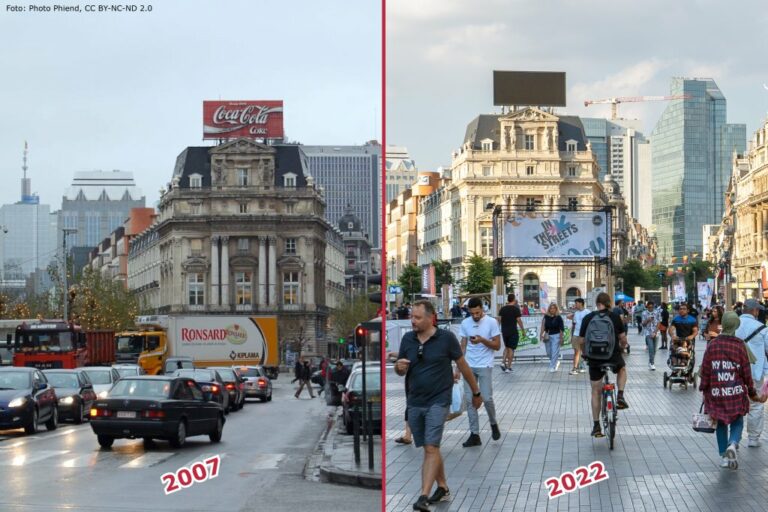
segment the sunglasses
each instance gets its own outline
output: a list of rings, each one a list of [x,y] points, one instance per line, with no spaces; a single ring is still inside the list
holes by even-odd
[[[418,360],[422,360],[423,358],[424,345],[419,345],[417,355]]]

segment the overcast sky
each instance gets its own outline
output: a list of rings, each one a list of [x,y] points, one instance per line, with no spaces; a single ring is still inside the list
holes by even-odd
[[[161,186],[170,180],[177,155],[187,146],[210,144],[202,141],[202,100],[283,99],[286,137],[308,144],[360,144],[381,136],[381,5],[379,1],[335,0],[320,2],[312,0],[255,1],[165,0],[153,3],[152,13],[93,14],[59,13],[37,14],[7,12],[4,3],[0,12],[0,167],[3,179],[0,204],[19,201],[23,145],[29,141],[28,176],[32,178],[32,190],[55,209],[60,208],[62,196],[77,170],[132,170],[137,183],[147,197],[147,206],[155,206]]]
[[[567,108],[558,112],[591,117],[610,118],[610,105],[583,107],[584,100],[624,96],[669,95],[671,76],[713,77],[728,101],[728,123],[746,123],[748,139],[765,120],[768,109],[768,71],[766,67],[768,11],[764,0],[746,0],[731,4],[716,0],[647,0],[640,2],[608,0],[555,1],[549,0],[388,0],[387,5],[387,144],[406,146],[422,171],[450,165],[450,153],[461,145],[467,123],[480,113],[499,113],[492,99],[492,70],[563,71],[567,73]],[[619,104],[619,116],[641,119],[649,135],[664,108],[664,102]]]

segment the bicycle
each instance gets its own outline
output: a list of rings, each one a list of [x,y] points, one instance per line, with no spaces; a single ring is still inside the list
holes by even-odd
[[[612,451],[614,448],[614,440],[616,432],[617,413],[616,404],[615,385],[609,380],[609,371],[615,372],[615,366],[611,364],[606,363],[599,366],[603,374],[602,399],[601,402],[601,418],[605,435],[609,440],[609,446]]]

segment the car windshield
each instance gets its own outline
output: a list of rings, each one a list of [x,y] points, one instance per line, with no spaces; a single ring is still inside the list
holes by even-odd
[[[121,336],[117,338],[117,342],[116,351],[119,353],[140,353],[143,349],[143,344],[144,338],[141,336]]]
[[[211,381],[215,380],[213,374],[213,372],[205,370],[177,370],[174,374],[175,376],[187,378],[191,378],[195,380]]]
[[[372,371],[370,372],[366,372],[366,391],[369,392],[381,392],[381,378],[379,372]],[[361,371],[356,373],[352,374],[349,389],[353,391],[362,391],[362,384],[363,380]]]
[[[185,369],[194,369],[194,364],[192,361],[184,360],[178,360],[174,361],[166,361],[166,372],[172,372],[176,370]]]
[[[257,377],[261,376],[261,373],[258,368],[246,367],[238,367],[238,371],[242,377]]]
[[[125,379],[117,382],[114,387],[109,391],[109,398],[115,397],[136,396],[166,398],[169,396],[170,388],[170,382],[165,380],[133,379]]]
[[[30,372],[0,372],[0,388],[13,389],[25,389],[31,387],[30,380]]]
[[[66,331],[38,331],[37,330],[23,332],[17,336],[20,340],[22,351],[39,351],[52,352],[71,351],[74,349],[73,340],[73,333]]]
[[[112,384],[112,376],[110,370],[85,370],[85,372],[88,376],[93,384],[97,385],[102,384]]]
[[[117,368],[118,373],[122,377],[135,376],[140,375],[138,368]]]
[[[53,387],[68,388],[78,388],[79,386],[77,375],[69,373],[45,373],[46,377],[49,382]]]

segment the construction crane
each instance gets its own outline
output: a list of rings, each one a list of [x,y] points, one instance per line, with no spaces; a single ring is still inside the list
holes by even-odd
[[[585,107],[595,104],[611,104],[611,120],[616,120],[618,117],[618,103],[653,101],[665,101],[683,99],[690,99],[692,95],[684,94],[682,95],[656,96],[617,97],[604,99],[590,100],[584,101]]]

